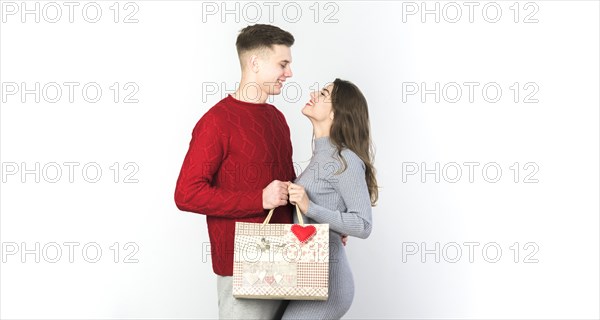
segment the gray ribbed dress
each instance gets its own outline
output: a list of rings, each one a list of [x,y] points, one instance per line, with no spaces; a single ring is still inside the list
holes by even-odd
[[[341,241],[341,234],[362,238],[367,238],[370,234],[372,226],[371,205],[370,198],[365,178],[365,165],[355,153],[348,149],[342,149],[342,155],[347,163],[347,168],[342,174],[335,174],[343,166],[337,155],[337,150],[328,137],[315,138],[315,146],[312,159],[307,167],[294,182],[304,187],[310,200],[308,210],[303,217],[305,223],[328,223],[330,230],[329,293],[328,301],[304,301],[296,300],[290,301],[286,309],[283,319],[340,319],[349,309],[352,303],[354,295],[354,288],[353,275],[346,256],[344,247]],[[294,215],[295,223],[298,218]]]

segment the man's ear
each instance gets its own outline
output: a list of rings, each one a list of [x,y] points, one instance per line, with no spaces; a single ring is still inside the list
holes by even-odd
[[[260,66],[259,59],[257,55],[251,55],[249,59],[249,66],[252,71],[256,73],[260,70]]]

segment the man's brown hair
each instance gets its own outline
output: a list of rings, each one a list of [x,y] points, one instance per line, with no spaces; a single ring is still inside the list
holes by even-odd
[[[267,48],[271,49],[273,45],[283,45],[290,47],[293,45],[295,40],[292,34],[277,27],[272,25],[262,24],[254,24],[256,25],[248,26],[241,30],[237,38],[236,45],[237,51],[239,56],[248,51],[258,49]]]

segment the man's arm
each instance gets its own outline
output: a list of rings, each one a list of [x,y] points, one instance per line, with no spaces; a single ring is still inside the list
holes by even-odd
[[[210,216],[216,216],[232,218],[244,218],[264,215],[265,204],[274,204],[273,193],[278,189],[270,185],[265,189],[273,190],[267,195],[269,202],[265,203],[262,189],[246,191],[234,191],[216,187],[212,184],[215,174],[219,169],[226,154],[228,139],[220,129],[218,119],[209,112],[202,117],[193,130],[191,141],[177,181],[175,193],[175,203],[180,210],[204,214]]]

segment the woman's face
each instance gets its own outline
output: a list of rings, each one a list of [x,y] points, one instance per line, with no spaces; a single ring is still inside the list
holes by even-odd
[[[312,92],[310,101],[306,104],[302,110],[302,113],[313,121],[318,123],[325,122],[332,122],[333,118],[332,101],[331,96],[334,86],[332,82],[317,92]]]

